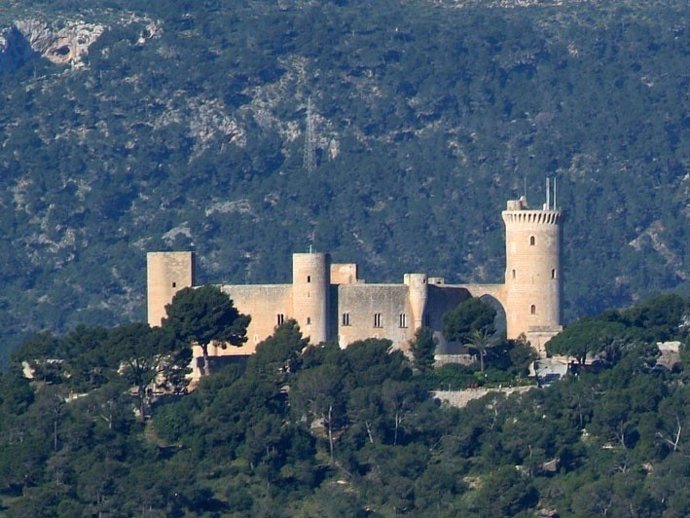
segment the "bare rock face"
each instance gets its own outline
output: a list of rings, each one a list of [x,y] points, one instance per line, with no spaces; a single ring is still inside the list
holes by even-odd
[[[67,22],[64,27],[54,31],[44,22],[33,19],[18,21],[15,27],[26,39],[34,51],[54,63],[59,64],[68,64],[77,65],[81,63],[81,58],[88,53],[88,49],[100,36],[104,30],[104,26],[77,21]]]
[[[82,59],[88,52],[89,47],[98,39],[105,29],[102,25],[85,23],[81,21],[72,21],[65,23],[62,28],[55,30],[51,29],[46,23],[35,19],[27,19],[16,22],[13,26],[0,30],[0,73],[13,71],[33,57],[43,57],[56,64],[78,66],[82,64]]]

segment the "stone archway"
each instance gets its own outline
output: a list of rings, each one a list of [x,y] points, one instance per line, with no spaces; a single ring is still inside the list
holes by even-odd
[[[507,325],[507,318],[505,288],[505,284],[470,284],[462,286],[468,290],[470,296],[479,298],[484,302],[489,303],[497,311],[495,324],[496,330],[505,336]]]
[[[481,301],[488,304],[496,310],[496,316],[494,321],[494,325],[496,330],[496,336],[500,336],[505,337],[507,328],[507,318],[505,309],[501,301],[491,294],[484,294],[477,296]]]

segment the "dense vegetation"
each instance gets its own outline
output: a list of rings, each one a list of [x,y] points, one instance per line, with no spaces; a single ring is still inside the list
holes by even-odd
[[[280,327],[245,364],[234,364],[203,379],[194,393],[162,398],[142,414],[135,384],[118,365],[137,356],[128,343],[174,344],[175,340],[150,340],[152,334],[167,332],[134,324],[108,329],[81,328],[63,337],[41,336],[21,348],[14,359],[31,358],[38,369],[35,381],[26,380],[16,367],[0,376],[0,512],[7,517],[61,517],[106,514],[113,516],[487,516],[534,516],[538,512],[558,512],[561,517],[638,516],[681,517],[690,513],[687,455],[690,450],[688,334],[689,300],[664,296],[622,312],[610,312],[599,318],[629,322],[617,330],[598,369],[584,369],[551,386],[514,396],[489,395],[460,410],[438,405],[428,394],[448,372],[413,369],[402,353],[389,353],[387,340],[358,341],[343,351],[333,344],[309,345],[292,321]],[[657,365],[656,339],[682,339],[681,361],[671,370]],[[151,349],[182,353],[177,345]],[[487,371],[499,367],[487,354]],[[83,393],[66,401],[68,393]]]
[[[365,1],[307,1],[303,2],[91,0],[88,6],[72,0],[6,2],[0,15],[5,24],[30,16],[58,26],[75,17],[107,26],[80,68],[69,69],[35,58],[0,76],[2,107],[0,115],[0,226],[3,232],[0,308],[1,349],[16,347],[25,331],[70,329],[79,323],[109,325],[143,318],[146,250],[192,248],[200,253],[201,281],[280,282],[289,279],[289,254],[310,245],[333,252],[336,260],[361,262],[365,279],[396,280],[406,271],[428,271],[454,281],[500,281],[504,272],[501,212],[505,199],[522,193],[524,179],[533,204],[539,206],[544,176],[558,177],[559,203],[566,211],[564,250],[565,313],[568,319],[628,304],[649,292],[675,288],[687,292],[689,129],[687,85],[690,79],[690,9],[682,1],[539,2],[539,6],[499,8],[493,2]],[[312,98],[316,170],[306,172],[303,163],[306,99]]]

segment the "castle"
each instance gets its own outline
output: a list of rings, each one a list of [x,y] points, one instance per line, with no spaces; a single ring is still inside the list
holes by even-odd
[[[550,197],[547,183],[547,199],[542,209],[530,209],[524,196],[517,200],[509,200],[502,216],[505,226],[506,260],[504,284],[446,284],[443,278],[420,273],[405,273],[402,284],[369,284],[359,277],[357,264],[332,263],[328,253],[296,253],[292,256],[292,284],[236,285],[223,284],[218,287],[233,300],[240,312],[251,315],[251,323],[247,332],[248,341],[241,347],[209,348],[209,355],[251,355],[259,343],[274,333],[274,328],[288,319],[296,319],[305,336],[309,336],[313,344],[336,339],[342,348],[357,340],[369,338],[388,338],[396,348],[406,348],[418,328],[425,325],[440,334],[443,314],[470,297],[489,297],[505,311],[507,337],[512,340],[523,334],[540,355],[545,355],[544,344],[561,330],[561,280],[560,259],[562,214]],[[157,327],[165,316],[165,307],[179,289],[195,285],[193,252],[151,252],[147,254],[148,323]]]

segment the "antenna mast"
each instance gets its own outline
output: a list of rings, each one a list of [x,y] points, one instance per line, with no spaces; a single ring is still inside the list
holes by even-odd
[[[306,116],[306,127],[304,143],[304,147],[303,166],[307,173],[313,172],[316,167],[315,160],[314,131],[314,125],[312,115],[312,108],[311,97],[308,96]]]

